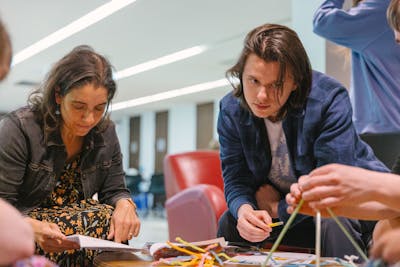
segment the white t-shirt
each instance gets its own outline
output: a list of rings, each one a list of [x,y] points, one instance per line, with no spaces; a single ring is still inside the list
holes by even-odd
[[[269,179],[281,192],[288,193],[290,189],[291,184],[297,181],[296,177],[293,173],[291,164],[289,156],[289,153],[285,136],[282,126],[282,121],[272,122],[268,119],[264,119],[267,130],[270,146],[272,159],[270,171],[268,175]]]

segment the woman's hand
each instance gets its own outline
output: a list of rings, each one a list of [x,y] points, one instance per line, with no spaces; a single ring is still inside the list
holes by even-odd
[[[114,239],[114,241],[120,243],[131,239],[134,235],[135,237],[139,234],[140,226],[140,221],[136,213],[136,209],[134,205],[127,199],[121,199],[117,201],[116,206],[111,219],[110,229],[109,234],[107,238],[110,239]]]
[[[272,229],[269,225],[272,221],[271,217],[266,210],[254,210],[249,204],[245,204],[240,207],[238,212],[237,229],[239,232],[240,236],[247,240],[251,242],[260,242],[264,240],[270,236]]]
[[[67,250],[75,249],[79,249],[79,244],[68,240],[66,240],[66,236],[61,232],[57,224],[52,223],[44,221],[40,221],[35,219],[30,218],[26,218],[32,227],[34,234],[35,241],[44,251],[49,252],[61,252]]]

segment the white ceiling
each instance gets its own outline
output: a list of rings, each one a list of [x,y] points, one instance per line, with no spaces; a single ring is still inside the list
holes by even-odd
[[[124,101],[223,78],[225,72],[235,61],[241,49],[245,34],[256,26],[269,22],[289,25],[291,21],[291,0],[139,0],[97,23],[32,57],[14,67],[6,81],[0,84],[0,111],[9,111],[25,104],[32,86],[15,85],[19,82],[24,81],[37,82],[41,81],[51,65],[77,45],[87,44],[106,56],[112,63],[117,71],[188,48],[199,45],[205,45],[209,48],[203,53],[193,57],[138,74],[118,81],[118,88],[114,103]],[[107,2],[103,0],[70,0],[66,1],[42,0],[29,1],[17,0],[0,0],[0,15],[9,30],[13,44],[14,54],[61,28]],[[113,115],[134,114],[150,109],[159,110],[184,102],[205,102],[220,97],[231,88],[225,87],[166,101],[115,111]]]

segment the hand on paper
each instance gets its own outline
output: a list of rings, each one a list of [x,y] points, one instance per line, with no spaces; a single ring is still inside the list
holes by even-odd
[[[269,225],[272,221],[271,217],[266,210],[255,210],[248,204],[244,204],[239,208],[238,213],[237,228],[241,237],[251,242],[260,242],[264,240],[270,236],[272,229]]]
[[[129,240],[133,237],[135,237],[139,234],[140,226],[140,221],[137,215],[134,207],[128,200],[124,199],[118,200],[114,211],[111,219],[110,230],[109,234],[107,237],[109,240],[114,239],[114,241],[120,243]]]
[[[61,232],[59,228],[56,224],[38,220],[30,218],[25,219],[30,223],[33,229],[35,241],[44,251],[49,252],[61,252],[67,250],[74,249],[78,249],[79,245],[73,242],[66,240],[66,236]]]

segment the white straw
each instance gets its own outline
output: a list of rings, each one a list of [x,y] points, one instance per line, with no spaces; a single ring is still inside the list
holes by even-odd
[[[321,246],[321,215],[320,211],[317,211],[316,216],[316,220],[315,225],[316,223],[316,232],[315,247],[316,265],[316,267],[320,267]]]

